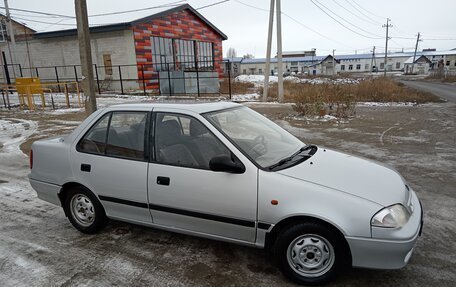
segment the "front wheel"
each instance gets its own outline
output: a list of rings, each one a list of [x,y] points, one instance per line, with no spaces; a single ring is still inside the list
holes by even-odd
[[[92,234],[97,232],[105,226],[107,222],[107,218],[104,210],[101,204],[93,193],[81,187],[72,189],[66,194],[64,205],[65,210],[70,222],[75,228],[84,233]]]
[[[345,257],[342,243],[336,234],[330,229],[323,225],[310,222],[293,225],[279,234],[275,246],[275,256],[278,263],[279,267],[286,277],[299,284],[312,285],[320,285],[328,282],[335,278],[338,270],[344,262]]]

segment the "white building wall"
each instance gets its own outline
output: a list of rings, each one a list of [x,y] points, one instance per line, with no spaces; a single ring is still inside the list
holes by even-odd
[[[139,87],[137,81],[126,81],[129,79],[137,79],[136,57],[133,34],[132,30],[124,30],[91,34],[92,59],[94,64],[100,66],[104,65],[103,54],[110,54],[113,68],[113,76],[105,75],[105,70],[102,68],[97,68],[100,81],[108,80],[100,83],[106,88],[113,89],[120,89],[120,83],[116,81],[109,81],[109,78],[115,79],[119,79],[119,75],[117,65],[132,65],[127,67],[122,67],[122,76],[125,89],[136,89]],[[79,45],[77,36],[60,37],[28,40],[28,45],[32,67],[38,67],[39,76],[44,81],[56,81],[55,70],[54,66],[70,66],[68,67],[58,67],[59,81],[75,81],[74,65],[80,65],[79,50]],[[24,77],[36,76],[36,69],[29,69],[29,63],[27,55],[27,46],[25,41],[16,42],[16,57],[22,68]],[[0,49],[6,53],[8,62],[11,63],[11,61],[6,43],[0,43]],[[16,73],[16,77],[20,77],[17,67],[14,72],[10,68],[10,75],[12,79]],[[80,67],[77,67],[77,73],[80,80],[81,72]],[[2,82],[5,82],[3,69],[1,69],[1,74]]]

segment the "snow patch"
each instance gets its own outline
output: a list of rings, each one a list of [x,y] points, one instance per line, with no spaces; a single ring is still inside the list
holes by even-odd
[[[237,102],[246,101],[258,101],[260,97],[261,96],[255,93],[254,93],[252,94],[246,94],[232,95],[231,100],[234,101],[239,101]]]
[[[364,79],[344,78],[302,78],[294,76],[286,76],[283,81],[288,81],[296,83],[321,84],[358,84]],[[235,78],[235,81],[243,82],[247,82],[255,84],[256,86],[260,86],[264,85],[264,81],[265,75],[240,75]],[[269,76],[269,83],[274,83],[278,81],[278,76]]]
[[[358,101],[357,106],[372,107],[407,107],[419,105],[415,102],[359,102]]]

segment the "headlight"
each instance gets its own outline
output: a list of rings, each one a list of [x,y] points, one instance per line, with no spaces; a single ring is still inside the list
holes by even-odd
[[[374,215],[371,221],[372,226],[388,228],[392,228],[401,227],[405,225],[408,221],[410,217],[410,213],[402,204],[396,204],[389,207],[387,207],[381,210]]]

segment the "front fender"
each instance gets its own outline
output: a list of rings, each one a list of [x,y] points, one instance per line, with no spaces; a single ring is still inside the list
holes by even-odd
[[[330,224],[339,229],[344,236],[350,236],[371,237],[371,232],[370,219],[382,206],[371,201],[340,191],[273,172],[268,172],[259,170],[259,179],[258,214],[258,221],[271,224],[275,224],[287,218],[297,216],[307,216],[320,219]],[[275,200],[279,203],[276,205],[271,204],[271,200]]]

